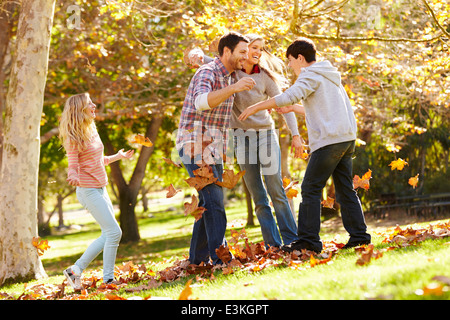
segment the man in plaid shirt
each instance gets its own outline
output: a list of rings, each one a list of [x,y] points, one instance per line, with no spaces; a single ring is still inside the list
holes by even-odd
[[[251,89],[255,83],[250,77],[241,79],[237,82],[233,81],[232,75],[235,70],[242,69],[242,63],[247,59],[248,49],[248,39],[237,33],[231,32],[221,38],[218,45],[219,57],[213,61],[200,67],[192,79],[183,106],[177,135],[176,146],[185,167],[191,177],[195,176],[194,171],[206,162],[210,167],[215,177],[221,182],[223,171],[222,156],[226,149],[226,139],[235,93]],[[222,263],[215,252],[222,244],[226,245],[225,234],[227,220],[223,200],[223,194],[222,187],[212,183],[199,190],[199,207],[207,208],[202,217],[195,222],[190,246],[189,259],[192,264],[208,263],[211,258],[213,264]]]

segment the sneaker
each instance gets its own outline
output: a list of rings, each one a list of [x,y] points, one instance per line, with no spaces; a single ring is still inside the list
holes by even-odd
[[[68,282],[72,287],[75,291],[79,291],[83,289],[82,285],[81,284],[81,270],[75,265],[72,266],[64,270],[63,273],[65,276]]]
[[[323,250],[320,248],[321,249],[313,247],[310,243],[304,241],[298,240],[296,240],[291,243],[287,245],[284,245],[280,248],[284,251],[289,252],[289,253],[294,251],[295,250],[301,251],[303,249],[309,250],[315,252],[315,253],[319,253]]]
[[[108,284],[120,285],[122,283],[114,279],[109,279],[107,280],[103,283]]]
[[[341,248],[344,249],[352,248],[363,245],[367,245],[371,243],[371,241],[369,240],[362,240],[360,241],[350,241]]]

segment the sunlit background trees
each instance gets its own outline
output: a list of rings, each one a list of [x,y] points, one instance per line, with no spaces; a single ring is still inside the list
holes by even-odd
[[[304,36],[314,40],[320,53],[319,58],[329,60],[338,67],[357,116],[359,128],[357,153],[354,162],[355,174],[363,175],[368,169],[372,170],[371,189],[359,191],[366,208],[372,199],[388,193],[407,195],[449,191],[450,187],[449,159],[450,31],[450,2],[435,0],[312,0],[230,1],[195,0],[189,1],[74,0],[56,1],[42,115],[40,123],[41,141],[38,197],[40,204],[39,223],[44,231],[50,212],[57,213],[64,199],[73,199],[73,190],[65,184],[67,162],[58,137],[57,123],[65,101],[72,93],[89,92],[98,109],[97,125],[105,146],[105,153],[110,154],[127,143],[138,151],[132,164],[117,163],[107,168],[111,182],[111,193],[120,209],[120,221],[123,231],[123,241],[139,241],[135,210],[136,203],[150,191],[161,190],[172,184],[179,188],[188,189],[183,171],[162,161],[162,157],[173,157],[174,136],[187,86],[195,70],[189,69],[183,61],[183,55],[187,48],[200,47],[208,54],[214,55],[214,41],[229,30],[264,35],[269,50],[284,60],[286,47],[295,37]],[[3,0],[0,7],[0,149],[9,115],[5,113],[6,96],[10,85],[12,63],[19,50],[17,31],[21,1]],[[300,181],[307,162],[288,156],[289,134],[281,118],[274,114],[279,129],[284,161],[283,175]],[[131,143],[135,134],[142,134],[152,139],[153,147],[147,148]],[[409,164],[400,172],[392,172],[389,163],[399,158],[405,159]],[[303,138],[307,138],[304,118],[297,117]],[[408,179],[419,174],[419,182],[416,188],[408,184]],[[233,194],[245,194],[240,184]]]

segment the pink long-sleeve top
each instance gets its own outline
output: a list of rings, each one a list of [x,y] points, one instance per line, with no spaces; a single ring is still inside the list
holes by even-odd
[[[104,156],[104,146],[97,132],[95,134],[85,150],[80,152],[74,144],[69,143],[66,149],[68,160],[68,177],[73,178],[78,177],[80,182],[79,186],[85,188],[101,188],[107,185],[108,179],[105,168],[105,166],[120,159],[120,155],[118,154],[110,156]]]

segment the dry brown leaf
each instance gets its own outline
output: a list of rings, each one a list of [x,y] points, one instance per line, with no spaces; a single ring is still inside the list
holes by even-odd
[[[198,221],[206,210],[206,208],[202,207],[198,207],[199,202],[198,198],[194,195],[192,195],[192,202],[185,202],[184,205],[185,211],[184,209],[185,215],[185,216],[190,215],[194,217],[196,221]]]
[[[193,172],[195,176],[184,180],[190,185],[190,186],[195,188],[198,191],[202,190],[204,187],[210,184],[214,183],[218,180],[214,175],[212,171],[212,168],[208,165],[204,165],[199,168],[193,171]]]
[[[371,175],[372,171],[370,169],[361,177],[358,176],[360,175],[355,175],[353,179],[353,186],[355,190],[358,188],[362,188],[366,190],[368,190],[370,186],[369,180],[371,179]]]
[[[328,196],[327,199],[326,199],[321,202],[322,206],[326,208],[330,208],[333,209],[334,207],[334,205],[335,199]]]
[[[228,169],[224,171],[223,176],[222,182],[220,181],[216,181],[215,183],[220,186],[230,189],[234,188],[240,179],[245,173],[245,170],[239,172],[235,174],[233,170],[232,169]]]
[[[220,247],[215,250],[218,257],[223,263],[228,263],[232,259],[230,251],[228,247],[222,244]]]
[[[162,159],[168,164],[173,165],[179,168],[181,168],[181,164],[178,164],[172,160],[168,158],[163,157]]]
[[[175,189],[175,187],[171,184],[164,190],[167,190],[166,198],[170,198],[176,195],[177,193],[183,191],[180,189]]]

